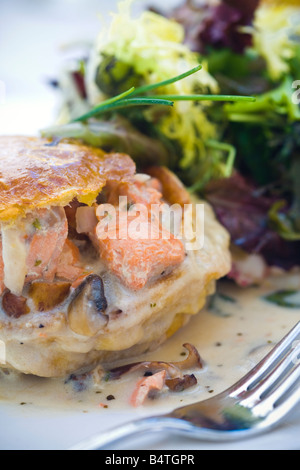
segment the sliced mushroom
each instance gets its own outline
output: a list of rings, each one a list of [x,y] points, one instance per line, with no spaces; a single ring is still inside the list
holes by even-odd
[[[35,282],[30,285],[29,291],[29,295],[32,299],[36,308],[40,312],[49,311],[53,309],[64,302],[69,295],[71,286],[71,284],[67,282],[56,282],[52,283],[42,282]]]
[[[182,361],[176,362],[152,361],[137,362],[120,366],[108,371],[107,376],[108,380],[116,380],[125,374],[140,369],[154,373],[160,370],[166,370],[168,379],[173,379],[182,378],[182,371],[194,368],[199,369],[203,369],[203,362],[197,350],[191,343],[186,343],[182,346],[188,351],[188,355],[186,359]]]
[[[95,387],[100,386],[102,380],[104,375],[104,369],[98,364],[95,368],[87,372],[83,373],[76,374],[72,374],[66,379],[65,383],[68,384],[70,383],[75,391],[80,392],[86,390],[92,386]]]
[[[197,368],[201,369],[205,366],[204,365],[203,361],[196,347],[189,343],[182,344],[184,345],[182,346],[188,351],[188,355],[186,359],[182,361],[173,363],[180,369],[185,370],[193,368]]]
[[[104,287],[102,279],[97,275],[92,274],[86,277],[85,279],[75,291],[74,297],[69,306],[68,317],[69,325],[72,331],[78,334],[89,337],[94,335],[108,323],[108,317],[105,313],[107,306],[107,302],[104,291]]]
[[[194,374],[186,374],[182,376],[184,377],[178,377],[171,379],[167,379],[166,382],[167,387],[171,390],[175,392],[180,392],[185,390],[193,386],[197,385],[197,379]]]

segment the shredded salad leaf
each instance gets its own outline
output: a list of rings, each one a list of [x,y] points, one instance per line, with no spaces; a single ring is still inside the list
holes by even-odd
[[[300,6],[298,1],[272,2],[221,0],[215,5],[208,1],[198,2],[187,0],[166,13],[147,11],[135,16],[132,11],[134,0],[126,0],[119,3],[118,12],[112,15],[110,23],[103,26],[88,58],[78,60],[77,70],[65,70],[62,79],[58,81],[64,100],[58,126],[43,131],[46,136],[77,138],[96,146],[130,153],[141,169],[152,163],[165,165],[175,172],[190,190],[207,199],[213,206],[220,222],[229,230],[233,243],[246,252],[261,254],[268,264],[288,269],[300,263],[300,98],[300,92],[296,93],[300,67]],[[180,80],[172,79],[201,66],[200,70]],[[255,102],[247,102],[244,95],[255,95]],[[227,96],[228,103],[221,102],[221,96]],[[228,99],[235,95],[237,103]]]
[[[115,68],[120,64],[124,64],[132,69],[133,75],[137,77],[137,83],[141,85],[149,85],[166,80],[200,64],[200,57],[183,44],[184,30],[179,23],[147,10],[136,19],[131,12],[131,1],[120,2],[118,15],[114,15],[108,30],[102,33],[95,48],[90,66],[90,73],[94,75],[102,61],[103,57],[113,57]],[[218,139],[218,128],[209,120],[205,111],[209,105],[206,103],[195,106],[193,102],[175,102],[173,108],[166,111],[151,109],[140,114],[140,125],[154,124],[157,129],[169,140],[178,143],[181,150],[178,166],[184,169],[199,160],[204,160],[206,154],[205,143],[206,139]],[[160,88],[158,94],[175,95],[185,95],[197,93],[217,94],[219,90],[217,82],[208,72],[205,62],[201,61],[202,71],[181,81],[169,84]],[[103,99],[103,90],[97,88],[91,83],[90,94],[93,106]],[[110,67],[111,74],[114,67]],[[115,93],[120,90],[114,88]]]
[[[65,129],[59,133],[82,139],[89,143],[98,139],[91,139],[91,126],[95,132],[96,125],[91,119],[111,122],[112,115],[107,119],[107,112],[115,111],[118,115],[129,122],[132,130],[147,137],[161,140],[169,156],[170,168],[178,174],[188,186],[196,185],[199,189],[212,178],[226,177],[231,174],[234,162],[235,152],[231,144],[221,141],[219,127],[209,118],[208,109],[214,105],[210,101],[232,101],[248,97],[233,93],[220,96],[218,83],[208,71],[206,59],[188,48],[184,43],[184,28],[176,21],[150,11],[145,11],[136,18],[131,12],[132,0],[125,0],[119,4],[119,12],[113,15],[110,24],[102,29],[84,69],[80,61],[80,70],[84,72],[85,90],[80,89],[80,100],[70,99],[70,81],[65,81],[69,90],[62,89],[66,99],[59,123]],[[198,73],[190,74],[180,80],[171,79],[196,68],[201,69]],[[162,163],[161,152],[156,153],[153,147],[153,153],[157,163]],[[54,128],[44,130],[44,135],[53,135]],[[84,122],[84,126],[70,126],[70,122]],[[82,102],[82,96],[86,96],[85,108]]]

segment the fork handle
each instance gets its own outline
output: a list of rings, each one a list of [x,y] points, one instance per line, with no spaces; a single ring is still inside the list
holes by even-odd
[[[108,449],[110,445],[111,445],[129,438],[142,435],[140,434],[161,432],[176,433],[188,435],[192,436],[192,430],[191,425],[187,422],[166,416],[152,416],[129,422],[100,434],[92,436],[92,437],[70,448],[69,450],[101,450]]]

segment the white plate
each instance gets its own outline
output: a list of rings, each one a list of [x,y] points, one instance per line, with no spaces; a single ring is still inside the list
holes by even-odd
[[[53,123],[57,105],[56,96],[46,85],[47,80],[55,77],[62,59],[59,53],[59,44],[83,38],[93,39],[98,32],[99,24],[97,13],[100,7],[102,14],[107,14],[108,8],[114,9],[115,1],[110,2],[89,0],[45,0],[38,2],[31,0],[14,0],[10,2],[1,2],[1,39],[0,62],[2,66],[0,84],[6,91],[5,101],[0,99],[0,134],[37,134],[40,129]],[[68,410],[57,410],[53,407],[34,409],[29,406],[11,405],[0,403],[0,450],[43,449],[66,449],[80,441],[114,426],[141,416],[148,412],[139,410],[95,412],[84,413],[80,411]],[[171,436],[159,435],[149,436],[126,443],[126,449],[179,450],[224,449],[298,449],[300,432],[300,410],[298,409],[286,422],[283,426],[271,433],[246,441],[222,444],[205,443]],[[151,1],[143,3],[154,5],[160,2]],[[151,407],[151,414],[156,410]],[[123,448],[115,445],[115,449]]]
[[[0,417],[2,425],[0,431],[0,450],[65,450],[96,433],[105,432],[109,428],[140,416],[140,413],[129,412],[117,413],[108,411],[107,415],[96,413],[64,412],[58,412],[43,410],[33,412],[25,407],[17,407],[0,406]],[[230,443],[211,443],[169,436],[163,434],[149,435],[122,444],[114,446],[114,450],[239,450],[299,450],[300,416],[300,409],[285,422],[281,428],[256,438]]]

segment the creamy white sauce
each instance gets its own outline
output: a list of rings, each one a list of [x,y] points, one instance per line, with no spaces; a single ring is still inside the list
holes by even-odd
[[[183,361],[183,343],[191,343],[197,348],[205,365],[203,369],[188,371],[197,377],[198,384],[184,392],[175,393],[165,389],[153,399],[146,402],[144,407],[174,408],[192,402],[208,398],[230,386],[255,365],[300,319],[300,309],[281,307],[263,300],[264,296],[280,289],[300,290],[300,274],[294,274],[286,276],[278,276],[266,281],[263,286],[243,289],[229,282],[225,281],[218,284],[217,294],[208,307],[192,318],[188,325],[179,331],[157,350],[126,362],[150,360],[169,361]],[[137,381],[143,372],[127,374],[117,381],[107,381],[103,380],[87,389],[81,390],[77,382],[60,379],[43,379],[36,377],[0,373],[0,401],[24,406],[41,407],[70,410],[75,409],[85,412],[98,410],[103,413],[110,409],[128,410],[130,408],[129,399]]]

